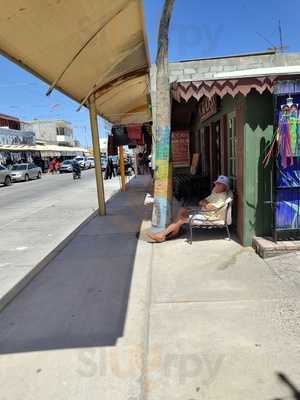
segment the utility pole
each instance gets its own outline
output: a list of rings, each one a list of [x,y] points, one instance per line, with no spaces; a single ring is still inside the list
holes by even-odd
[[[171,105],[169,79],[168,58],[168,44],[169,40],[168,36],[170,20],[175,0],[165,0],[164,7],[160,22],[156,63],[157,70],[156,75],[156,121],[157,123],[155,135],[155,175],[154,198],[152,221],[152,226],[156,228],[164,228],[171,222],[172,187],[171,146]]]

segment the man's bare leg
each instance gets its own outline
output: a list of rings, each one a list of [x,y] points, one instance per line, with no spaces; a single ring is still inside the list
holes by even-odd
[[[177,221],[183,218],[188,218],[188,217],[190,210],[187,208],[185,208],[181,207],[178,211],[177,215],[176,220]]]
[[[158,241],[156,242],[161,242],[165,241],[167,237],[173,237],[177,236],[180,230],[181,226],[187,222],[186,219],[180,219],[176,222],[171,224],[164,230],[155,234],[155,233],[148,232],[147,235],[149,237],[153,240]]]

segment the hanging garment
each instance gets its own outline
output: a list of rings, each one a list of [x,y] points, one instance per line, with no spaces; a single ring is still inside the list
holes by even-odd
[[[140,124],[131,124],[127,126],[128,135],[129,141],[136,140],[141,140],[142,136],[142,125]]]
[[[293,111],[295,112],[291,112],[289,118],[289,127],[291,142],[291,150],[294,156],[295,155],[296,155],[297,150],[298,128],[298,120],[297,111]]]
[[[152,122],[146,122],[148,123],[144,123],[142,126],[142,130],[144,134],[150,134],[151,136],[152,130]]]
[[[121,146],[128,145],[129,143],[128,135],[127,131],[126,126],[122,125],[114,125],[112,128],[112,133],[114,138],[114,142],[116,146]]]
[[[114,137],[112,135],[108,135],[107,150],[108,156],[114,156],[118,155],[118,149],[116,143],[115,145]]]
[[[288,165],[288,158],[290,161],[291,166],[293,163],[293,154],[291,144],[290,122],[289,121],[290,117],[289,112],[284,111],[280,113],[278,130],[279,138],[278,136],[279,146],[279,152],[281,159],[281,164],[285,169]]]
[[[145,142],[144,141],[144,134],[143,136],[142,134],[141,139],[137,140],[136,143],[138,146],[144,146]]]
[[[142,127],[142,130],[144,134],[144,141],[147,146],[147,149],[150,154],[152,150],[152,123],[150,122],[148,123],[144,123]]]

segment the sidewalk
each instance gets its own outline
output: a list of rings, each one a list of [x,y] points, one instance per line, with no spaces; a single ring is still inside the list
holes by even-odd
[[[145,380],[146,400],[180,399],[211,400],[298,399],[288,384],[283,382],[277,373],[283,373],[300,391],[300,276],[300,256],[295,253],[289,256],[289,262],[283,265],[285,258],[274,258],[266,262],[257,256],[251,248],[242,248],[236,241],[226,242],[223,233],[199,232],[192,246],[186,243],[184,238],[153,245],[153,252],[148,354],[147,360],[148,372]]]

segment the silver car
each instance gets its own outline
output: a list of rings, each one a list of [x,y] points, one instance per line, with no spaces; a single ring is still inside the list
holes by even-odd
[[[72,160],[65,160],[61,165],[59,171],[60,173],[64,173],[73,172]]]
[[[11,171],[6,168],[0,164],[0,184],[4,184],[6,186],[10,186],[12,182],[12,176]]]
[[[73,159],[76,160],[79,164],[82,170],[83,169],[87,169],[91,168],[91,161],[86,157],[82,156],[78,156]]]
[[[23,163],[21,164],[17,164],[13,165],[11,169],[12,179],[14,181],[28,181],[31,179],[40,179],[42,176],[42,172],[41,168],[32,163]]]

